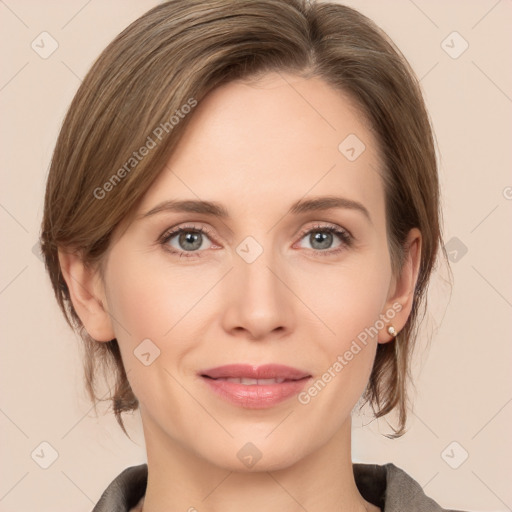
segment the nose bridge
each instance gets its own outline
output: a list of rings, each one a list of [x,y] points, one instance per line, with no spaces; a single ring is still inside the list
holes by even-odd
[[[276,329],[287,327],[291,319],[290,303],[286,287],[282,281],[286,282],[285,276],[281,275],[283,266],[278,254],[271,247],[271,235],[265,238],[265,246],[252,237],[248,237],[237,247],[229,291],[230,299],[229,314],[227,320],[231,329],[235,327],[247,329],[253,337],[259,338]]]
[[[240,281],[240,285],[245,289],[245,295],[254,306],[260,307],[265,306],[270,310],[271,302],[276,301],[276,294],[280,293],[280,284],[275,274],[276,273],[277,259],[274,251],[271,246],[271,237],[266,238],[265,248],[249,236],[237,249],[237,253],[239,257],[235,270],[237,277]]]

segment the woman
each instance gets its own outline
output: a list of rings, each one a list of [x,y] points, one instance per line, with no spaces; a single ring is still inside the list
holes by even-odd
[[[406,472],[395,466],[351,463],[351,412],[361,396],[373,406],[377,418],[398,410],[397,436],[404,434],[407,416],[406,383],[418,316],[441,241],[437,168],[431,127],[418,84],[407,62],[382,31],[355,10],[340,5],[293,0],[227,1],[174,0],[152,9],[129,26],[103,52],[83,82],[72,103],[57,142],[48,179],[41,242],[55,295],[70,324],[80,331],[86,347],[86,382],[93,401],[99,364],[115,375],[112,407],[123,430],[122,413],[140,408],[148,463],[126,469],[105,491],[94,511],[244,510],[373,511],[443,511]]]

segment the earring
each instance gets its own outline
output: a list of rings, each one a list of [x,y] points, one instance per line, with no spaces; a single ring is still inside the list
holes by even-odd
[[[388,332],[390,336],[395,337],[398,335],[398,334],[394,327],[390,325],[387,329],[387,333]]]

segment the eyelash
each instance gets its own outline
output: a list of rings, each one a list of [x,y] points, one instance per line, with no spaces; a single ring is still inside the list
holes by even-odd
[[[331,225],[316,225],[301,232],[299,239],[301,240],[307,235],[317,232],[324,232],[334,234],[338,236],[342,243],[338,248],[327,250],[321,250],[309,249],[315,252],[320,256],[332,256],[353,245],[354,239],[352,235],[347,230]],[[201,257],[200,253],[204,251],[179,251],[172,248],[168,245],[169,240],[184,232],[189,233],[189,232],[198,233],[205,235],[209,238],[213,238],[209,230],[201,226],[197,227],[192,225],[187,225],[166,232],[159,238],[159,243],[163,245],[167,251],[174,255],[188,257]]]

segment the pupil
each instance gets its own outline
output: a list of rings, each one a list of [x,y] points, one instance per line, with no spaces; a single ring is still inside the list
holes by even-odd
[[[326,241],[329,242],[332,235],[331,233],[322,233],[318,232],[313,236],[314,238],[314,242],[316,243],[320,243],[321,248],[327,248],[329,247],[329,243],[325,243]]]
[[[185,243],[185,248],[187,243],[193,243],[193,247],[186,248],[185,250],[192,250],[197,249],[201,246],[201,242],[199,240],[199,244],[198,242],[200,235],[197,233],[183,233],[180,238],[180,244]]]

